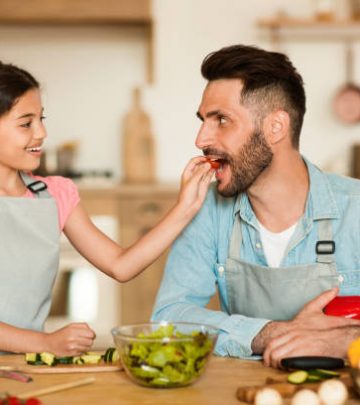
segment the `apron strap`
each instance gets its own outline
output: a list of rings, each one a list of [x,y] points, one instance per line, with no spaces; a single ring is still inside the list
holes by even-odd
[[[334,253],[335,251],[335,242],[333,241],[332,226],[330,219],[324,219],[319,221],[318,230],[318,241],[316,244],[316,252],[317,256],[316,261],[320,263],[330,263],[335,261]]]
[[[38,180],[35,180],[27,174],[21,171],[20,170],[20,175],[26,186],[36,197],[41,198],[49,198],[51,197],[47,189],[47,185],[42,181]]]
[[[235,219],[231,235],[230,242],[229,253],[229,257],[235,259],[240,260],[240,253],[242,241],[241,222],[240,213],[235,214]]]

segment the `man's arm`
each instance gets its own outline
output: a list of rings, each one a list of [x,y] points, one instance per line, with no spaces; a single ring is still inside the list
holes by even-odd
[[[293,320],[286,322],[271,322],[265,326],[255,338],[252,343],[252,348],[255,353],[263,353],[264,361],[266,365],[278,368],[282,358],[309,355],[340,357],[346,357],[347,349],[351,341],[360,336],[360,321],[341,317],[328,316],[323,313],[323,308],[338,294],[338,288],[324,292],[306,305]]]

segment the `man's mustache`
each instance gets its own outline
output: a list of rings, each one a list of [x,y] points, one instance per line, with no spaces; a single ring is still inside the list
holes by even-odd
[[[205,148],[201,151],[203,151],[204,156],[215,156],[219,159],[228,161],[232,161],[232,157],[228,154],[225,152],[220,151],[214,148]]]

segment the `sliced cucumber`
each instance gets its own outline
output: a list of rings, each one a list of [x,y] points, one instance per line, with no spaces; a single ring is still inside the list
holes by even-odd
[[[73,364],[73,357],[71,356],[67,356],[63,357],[57,357],[56,359],[56,363],[59,364]]]
[[[287,379],[288,382],[294,384],[300,384],[304,383],[307,379],[309,374],[308,373],[308,372],[303,370],[300,370],[290,373]]]
[[[116,348],[108,348],[105,353],[104,356],[104,361],[107,362],[111,362],[112,354],[115,349]]]
[[[112,363],[119,362],[120,358],[120,355],[117,349],[115,349],[112,354],[111,361]]]
[[[84,362],[83,359],[79,356],[74,356],[72,362],[74,364],[80,365],[85,363]]]
[[[42,362],[49,366],[52,366],[56,364],[56,358],[54,354],[47,352],[43,352],[39,354]]]
[[[340,373],[332,370],[320,369],[317,369],[309,371],[309,374],[318,376],[322,379],[337,378],[341,377],[340,376]]]
[[[101,361],[102,357],[100,354],[85,354],[81,356],[81,360],[82,359],[84,364],[97,364]]]
[[[323,380],[323,378],[318,375],[310,373],[309,372],[308,378],[307,376],[306,382],[318,382]]]
[[[30,364],[34,363],[39,360],[40,360],[40,355],[37,353],[26,353],[25,356],[25,361]]]

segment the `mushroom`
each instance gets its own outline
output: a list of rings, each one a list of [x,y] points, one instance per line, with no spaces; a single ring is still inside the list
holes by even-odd
[[[318,390],[318,394],[321,400],[324,405],[340,405],[344,404],[348,397],[348,393],[347,389],[345,385],[342,381],[336,379],[333,379],[322,382]]]
[[[313,391],[309,389],[301,389],[296,393],[292,399],[291,404],[292,405],[319,405],[321,404],[319,396]]]
[[[256,393],[254,405],[281,405],[283,404],[283,400],[279,392],[276,390],[272,388],[263,388]]]

